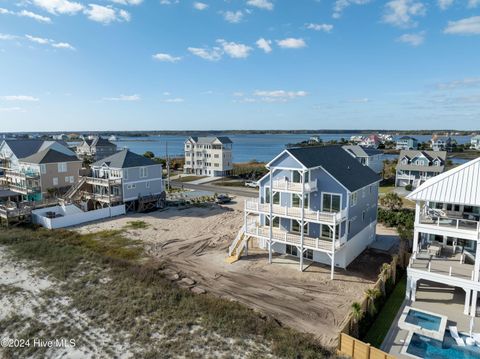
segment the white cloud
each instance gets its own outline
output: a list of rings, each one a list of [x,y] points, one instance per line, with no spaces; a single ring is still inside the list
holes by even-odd
[[[55,48],[61,49],[76,50],[73,46],[68,43],[64,42],[57,42],[51,39],[44,38],[32,36],[30,35],[25,35],[25,39],[26,37],[29,41],[42,45],[49,45]]]
[[[406,43],[412,46],[416,47],[424,43],[425,37],[425,33],[423,32],[419,32],[421,33],[412,33],[404,34],[397,38],[398,43],[399,42]]]
[[[155,60],[163,62],[169,62],[173,63],[177,62],[181,60],[181,57],[176,57],[166,53],[157,53],[152,56]]]
[[[202,48],[188,47],[188,51],[194,55],[206,60],[213,61],[217,61],[221,59],[223,53],[221,48],[217,47],[212,48],[210,49],[206,48]]]
[[[179,2],[179,0],[160,0],[160,4],[163,5],[169,5],[178,4]]]
[[[20,107],[0,107],[0,112],[23,112],[24,110]]]
[[[276,41],[278,45],[282,48],[285,48],[294,49],[306,47],[306,45],[305,41],[301,38],[287,38],[285,39]]]
[[[37,14],[30,11],[25,10],[21,10],[23,11],[17,12],[18,16],[31,18],[37,21],[45,23],[51,23],[51,19],[48,17]]]
[[[84,9],[84,6],[80,3],[72,1],[66,0],[32,0],[35,5],[45,10],[50,13],[55,14],[68,14],[70,15],[75,14]]]
[[[480,86],[480,77],[474,78],[476,77],[472,78],[466,78],[443,83],[439,83],[435,86],[440,90],[451,90],[459,88],[467,88]]]
[[[17,39],[17,36],[13,35],[0,33],[0,40],[12,40]]]
[[[272,52],[272,48],[271,45],[272,41],[271,40],[267,40],[263,38],[261,38],[256,41],[256,43],[257,47],[261,49],[266,53],[268,53]]]
[[[445,10],[447,9],[453,4],[454,0],[438,0],[438,5],[441,10]]]
[[[129,22],[131,20],[131,16],[130,13],[125,10],[122,9],[121,11],[120,9],[118,13],[120,18],[127,22]]]
[[[121,5],[139,5],[144,1],[142,0],[109,0],[112,2]]]
[[[25,35],[26,38],[31,41],[39,44],[46,45],[44,44],[48,44],[52,41],[49,39],[39,37],[35,37],[30,35]]]
[[[134,95],[121,95],[117,97],[109,97],[103,98],[103,100],[108,101],[120,101],[131,102],[138,101],[141,99],[140,95],[136,94],[132,94]]]
[[[0,8],[0,14],[9,14],[12,13],[8,10],[4,8]]]
[[[367,4],[371,2],[371,0],[336,0],[334,4],[332,17],[335,18],[340,18],[343,13],[344,10],[352,5],[363,5]]]
[[[222,39],[218,39],[217,42],[218,43],[222,46],[224,52],[229,56],[233,58],[244,58],[248,57],[250,52],[252,48],[246,45],[238,43],[232,42],[228,42]]]
[[[234,11],[227,11],[223,13],[224,19],[229,22],[232,23],[237,23],[241,22],[244,16],[243,12],[239,10],[239,11],[232,12]]]
[[[172,94],[170,92],[166,91],[162,93],[164,94],[162,95],[166,96],[170,96]]]
[[[252,95],[260,99],[261,101],[266,102],[284,102],[295,99],[299,97],[304,97],[309,94],[305,91],[295,91],[275,90],[271,91],[261,90],[256,90]],[[247,101],[250,102],[252,101]]]
[[[369,98],[353,98],[355,99],[351,99],[347,102],[360,104],[363,103],[368,103],[370,101]]]
[[[204,10],[208,8],[208,4],[200,2],[194,2],[193,6],[196,10],[200,10],[200,11]]]
[[[247,3],[247,5],[255,7],[262,9],[269,10],[273,10],[274,6],[272,2],[267,0],[248,0]]]
[[[390,0],[385,6],[385,12],[383,16],[383,21],[394,26],[400,27],[402,28],[413,27],[417,25],[417,22],[413,19],[414,17],[423,16],[426,14],[426,8],[422,2],[414,0]]]
[[[169,98],[171,99],[167,99],[163,100],[163,102],[170,103],[181,103],[185,101],[183,98]]]
[[[0,96],[0,100],[9,101],[14,101],[33,102],[37,102],[40,100],[37,98],[32,96],[26,95],[8,95],[6,96]]]
[[[467,6],[469,8],[474,8],[480,5],[480,0],[469,0]]]
[[[126,21],[126,22],[130,21],[130,15],[127,11],[123,10],[118,10],[110,6],[104,6],[96,4],[89,4],[89,8],[84,11],[84,12],[90,20],[101,23],[106,25],[116,21]]]
[[[333,25],[329,24],[322,24],[308,23],[310,24],[306,24],[307,29],[309,29],[317,31],[321,31],[329,33],[333,29]]]
[[[460,20],[454,21],[449,21],[447,26],[443,32],[449,34],[464,35],[480,35],[480,16],[473,16],[475,17],[465,18]]]

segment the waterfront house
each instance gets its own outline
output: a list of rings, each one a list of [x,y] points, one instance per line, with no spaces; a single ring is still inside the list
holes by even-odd
[[[99,136],[91,137],[84,139],[82,143],[77,147],[76,151],[79,158],[84,159],[90,159],[94,161],[97,161],[114,154],[117,152],[117,145]]]
[[[408,150],[401,150],[400,153],[396,169],[395,187],[402,187],[410,184],[414,188],[419,186],[428,179],[438,175],[444,171],[446,162],[446,151],[430,151]]]
[[[465,315],[477,316],[477,295],[480,288],[479,276],[480,266],[480,196],[480,157],[428,180],[406,197],[416,203],[412,256],[407,271],[407,298],[415,301],[417,286],[427,283],[435,283],[428,288],[441,292],[438,297],[442,301],[449,301],[445,295],[449,289],[462,288],[465,295],[464,310]]]
[[[382,173],[383,169],[383,152],[377,149],[356,145],[347,145],[343,146],[344,151],[345,150],[362,164],[369,167],[376,173]]]
[[[412,137],[408,136],[401,136],[396,142],[396,149],[399,150],[413,150],[418,149],[418,140]]]
[[[202,176],[226,176],[231,174],[233,168],[232,157],[232,149],[233,145],[231,140],[227,137],[202,137],[190,136],[185,142],[184,148],[185,152],[185,156],[184,173]]]
[[[16,192],[21,194],[23,201],[41,201],[49,191],[56,192],[60,192],[64,191],[75,182],[78,177],[79,164],[81,163],[77,158],[74,153],[61,142],[54,141],[32,140],[4,140],[0,145],[0,180],[3,185]]]
[[[381,139],[378,135],[374,134],[371,134],[363,139],[359,144],[366,147],[374,148],[376,149],[377,148],[383,143]]]
[[[376,237],[378,188],[380,177],[368,167],[363,165],[340,146],[290,148],[283,151],[266,165],[270,172],[259,180],[259,189],[258,198],[245,200],[244,226],[228,251],[231,258],[238,258],[244,248],[248,248],[248,242],[253,240],[260,248],[268,250],[270,264],[272,260],[272,253],[286,254],[298,258],[302,272],[304,259],[330,266],[332,280],[335,267],[346,268]]]
[[[456,145],[456,140],[455,140],[450,137],[442,137],[437,135],[433,135],[431,140],[430,141],[431,145],[431,149],[434,151],[444,151],[451,152]]]
[[[83,204],[86,210],[96,209],[125,204],[127,211],[142,211],[163,206],[165,198],[164,183],[162,176],[162,165],[148,158],[125,149],[92,164],[90,170],[85,171],[75,186],[66,194],[64,198]]]
[[[473,149],[480,150],[480,135],[475,135],[477,136],[472,137],[470,142],[471,144],[471,148]]]

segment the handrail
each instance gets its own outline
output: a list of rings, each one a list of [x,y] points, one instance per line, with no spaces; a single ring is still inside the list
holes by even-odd
[[[238,242],[241,240],[243,235],[244,235],[246,229],[244,224],[238,233],[237,234],[237,235],[231,245],[230,245],[228,253],[230,257],[233,253],[233,252],[237,246]]]

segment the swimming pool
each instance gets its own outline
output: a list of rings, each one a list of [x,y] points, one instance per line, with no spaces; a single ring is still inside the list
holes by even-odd
[[[430,359],[480,359],[480,348],[476,346],[469,346],[461,347],[457,346],[455,341],[450,335],[449,331],[445,331],[445,334],[443,342],[417,333],[411,333],[411,337],[408,346],[404,352],[405,354],[419,358]],[[465,340],[466,336],[461,334],[459,335]]]
[[[414,325],[416,325],[424,329],[434,331],[438,331],[440,327],[442,317],[420,311],[410,308],[404,322]]]

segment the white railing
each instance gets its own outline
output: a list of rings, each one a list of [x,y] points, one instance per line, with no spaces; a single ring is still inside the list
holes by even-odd
[[[122,178],[110,178],[110,179],[91,177],[86,177],[86,181],[88,184],[106,186],[122,184]]]
[[[272,228],[272,238],[274,241],[301,246],[301,234],[289,232],[276,228]],[[326,251],[332,251],[332,238],[312,237],[304,235],[303,240],[303,245],[308,248]],[[267,226],[247,226],[245,233],[258,237],[269,239],[270,237],[270,228]],[[336,239],[334,244],[336,250],[346,243],[346,236],[339,239]]]
[[[231,256],[233,253],[238,244],[241,240],[245,232],[245,224],[240,230],[234,240],[230,246],[228,251],[228,255]]]
[[[453,228],[459,230],[463,230],[476,232],[480,232],[480,222],[478,221],[460,218],[450,217],[446,215],[444,211],[425,207],[421,214],[419,222],[422,224],[431,225],[438,227]]]
[[[302,192],[302,183],[299,183],[290,181],[283,179],[278,179],[273,181],[273,190],[284,191],[298,192]],[[305,183],[305,192],[313,192],[317,190],[317,181],[310,181]]]
[[[346,209],[339,212],[332,212],[314,211],[310,209],[304,209],[304,218],[309,221],[319,222],[332,224],[335,222],[339,223],[346,215]],[[272,204],[272,214],[280,216],[291,217],[299,219],[301,218],[302,209],[298,207],[294,207],[282,206],[278,204]],[[270,213],[270,204],[266,203],[260,203],[258,199],[249,199],[245,201],[245,211],[253,211],[261,213]]]

